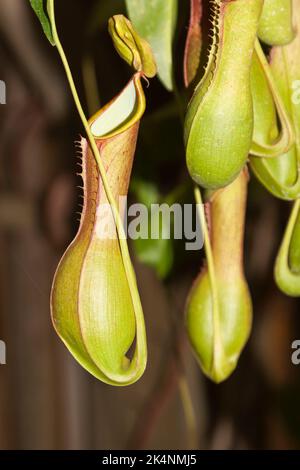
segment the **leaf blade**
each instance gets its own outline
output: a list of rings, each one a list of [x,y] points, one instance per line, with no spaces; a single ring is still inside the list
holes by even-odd
[[[149,42],[153,51],[157,64],[159,77],[164,86],[170,91],[173,89],[173,63],[172,44],[175,30],[177,15],[177,8],[178,4],[177,0],[153,0],[150,2],[147,0],[126,0],[127,11],[132,22],[139,34]]]
[[[200,61],[200,56],[202,44],[202,32],[201,28],[202,10],[202,0],[190,0],[191,4],[190,9],[191,10],[190,17],[189,27],[186,42],[184,56],[184,81],[185,87],[188,87],[195,78],[199,67]]]
[[[45,10],[44,5],[44,1],[42,0],[29,0],[31,6],[34,11],[40,22],[44,32],[47,38],[52,45],[55,46],[55,43],[52,32],[52,29],[49,17]],[[47,4],[48,6],[48,2],[47,0]]]

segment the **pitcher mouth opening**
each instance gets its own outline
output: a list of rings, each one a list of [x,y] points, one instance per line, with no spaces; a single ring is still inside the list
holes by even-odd
[[[115,135],[122,133],[138,121],[139,121],[145,110],[145,98],[141,82],[141,73],[136,73],[121,92],[117,96],[90,118],[89,122],[92,134],[98,139],[106,139]]]

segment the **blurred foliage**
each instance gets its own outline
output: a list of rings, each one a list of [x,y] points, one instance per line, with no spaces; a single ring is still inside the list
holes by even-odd
[[[166,218],[163,218],[161,212],[159,215],[159,238],[157,239],[151,237],[151,233],[153,218],[152,219],[150,210],[152,204],[162,204],[164,201],[156,186],[152,183],[136,179],[131,184],[131,189],[139,202],[147,208],[148,221],[143,221],[143,223],[147,222],[147,238],[137,238],[134,242],[134,248],[139,260],[149,266],[154,268],[157,274],[161,278],[165,278],[169,273],[172,267],[174,255],[172,240],[164,237],[165,229],[169,227],[163,227],[168,222]]]

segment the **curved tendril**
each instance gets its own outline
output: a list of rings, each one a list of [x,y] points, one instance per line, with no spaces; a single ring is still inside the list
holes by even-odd
[[[274,274],[276,282],[279,288],[284,292],[290,296],[294,296],[295,297],[300,296],[300,275],[296,273],[292,272],[289,263],[289,254],[291,241],[297,220],[300,215],[300,199],[297,199],[294,203],[292,211],[287,225],[281,245],[276,259],[274,270]]]
[[[265,56],[258,39],[257,38],[255,45],[255,53],[263,69],[273,97],[281,127],[280,134],[272,144],[263,144],[253,141],[251,145],[250,152],[252,155],[264,158],[273,158],[288,152],[295,142],[295,138],[293,128],[289,117],[282,99],[279,93],[271,71],[270,66]]]
[[[212,360],[211,369],[213,371],[218,375],[218,371],[216,370],[216,366],[220,362],[216,359],[222,354],[222,345],[220,332],[219,305],[217,289],[217,283],[212,248],[208,229],[200,190],[198,186],[195,186],[194,191],[194,195],[197,206],[198,211],[204,238],[204,246],[211,289],[212,299],[214,340],[213,339],[214,348]]]

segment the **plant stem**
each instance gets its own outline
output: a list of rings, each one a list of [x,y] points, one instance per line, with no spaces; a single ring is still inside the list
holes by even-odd
[[[197,430],[197,426],[194,409],[193,402],[189,387],[188,381],[184,373],[182,373],[179,378],[179,390],[184,413],[188,436],[187,442],[189,443],[190,449],[195,449],[198,447]]]

